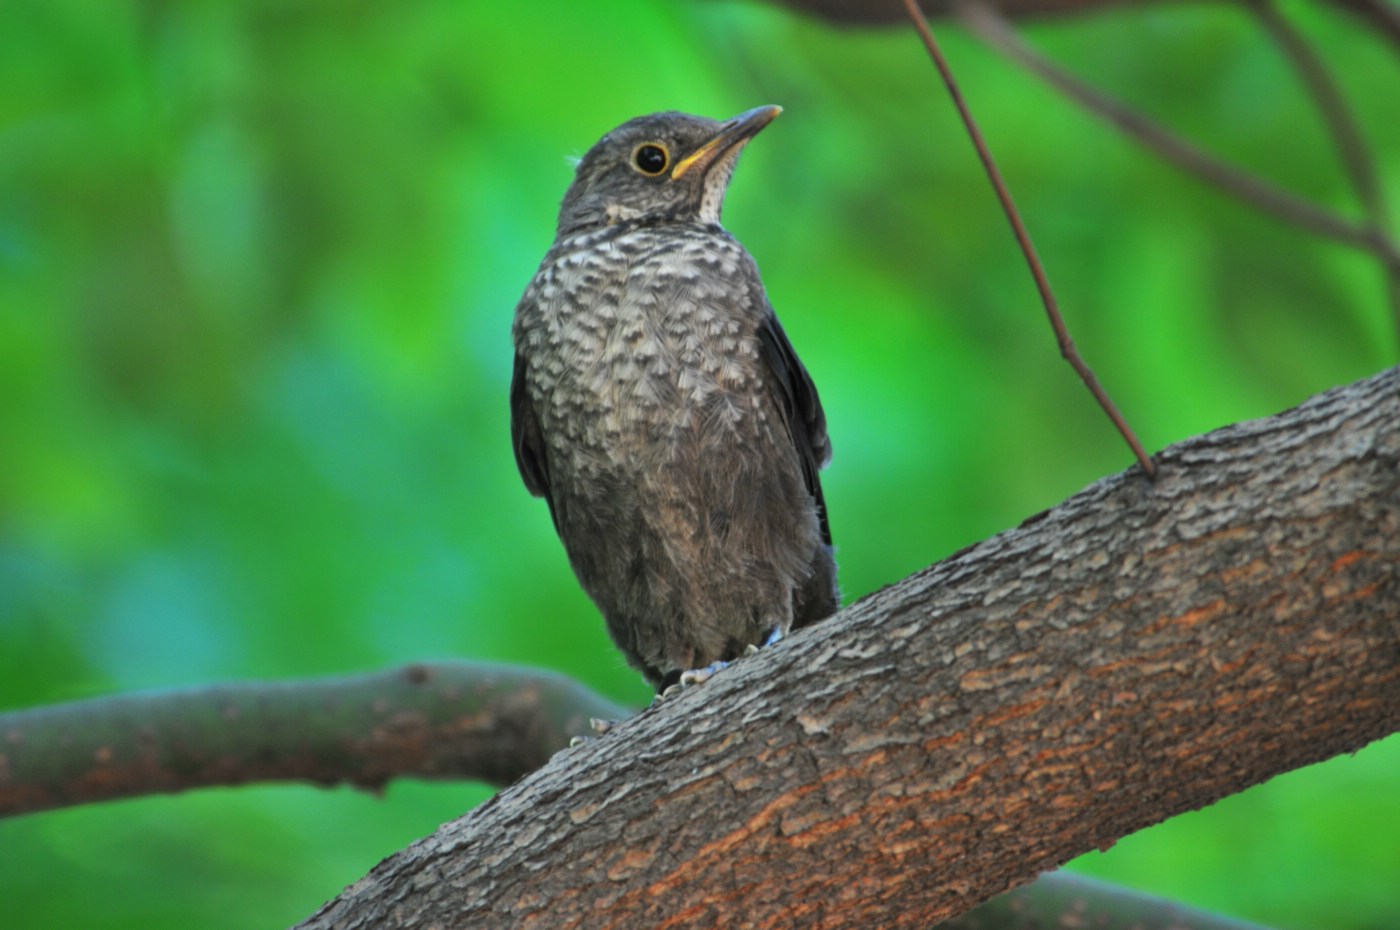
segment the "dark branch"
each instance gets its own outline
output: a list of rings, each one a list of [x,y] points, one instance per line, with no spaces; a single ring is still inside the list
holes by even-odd
[[[961,916],[937,925],[937,930],[1137,930],[1265,930],[1258,926],[1187,907],[1161,898],[1125,889],[1067,872],[1055,872],[1043,876],[1031,884],[999,896]]]
[[[775,0],[778,4],[839,25],[888,25],[899,22],[904,17],[897,3],[876,3],[869,0]],[[1090,14],[1117,7],[1154,5],[1160,0],[997,0],[996,7],[1009,17],[1020,18]],[[921,0],[920,6],[929,16],[940,17],[950,15],[957,0]]]
[[[1386,38],[1393,44],[1400,48],[1400,6],[1392,0],[1329,0],[1333,5],[1350,13],[1378,30],[1379,34]]]
[[[1400,255],[1393,243],[1370,226],[1359,224],[1284,190],[1248,172],[1225,163],[1063,69],[1025,43],[1006,19],[998,14],[991,3],[954,0],[962,19],[975,34],[1076,102],[1177,167],[1283,221],[1320,236],[1374,254],[1388,269],[1400,269]]]
[[[898,24],[905,16],[897,3],[875,3],[868,0],[773,0],[778,4],[836,25],[849,26],[873,26]],[[988,0],[1007,18],[1022,19],[1092,15],[1125,6],[1161,6],[1160,0]],[[1400,7],[1391,0],[1328,0],[1332,5],[1353,15],[1375,29],[1379,35],[1400,47]],[[960,0],[921,0],[920,6],[930,17],[944,17],[952,14]]]
[[[270,780],[296,780],[377,789],[396,776],[477,779],[503,786],[541,765],[574,735],[589,732],[588,717],[619,718],[632,713],[563,676],[544,671],[478,663],[437,662],[359,676],[287,682],[254,682],[100,698],[0,715],[0,816],[122,797]]]
[[[1395,335],[1400,341],[1400,261],[1394,260],[1400,251],[1388,236],[1389,220],[1384,194],[1375,162],[1345,99],[1327,67],[1305,39],[1282,14],[1273,0],[1249,0],[1249,4],[1262,24],[1295,68],[1327,125],[1347,175],[1367,214],[1368,232],[1377,245],[1379,255],[1383,261]]]

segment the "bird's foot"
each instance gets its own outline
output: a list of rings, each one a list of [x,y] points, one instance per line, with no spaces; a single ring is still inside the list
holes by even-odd
[[[701,668],[674,671],[666,676],[663,680],[654,699],[653,703],[678,695],[687,687],[701,684],[710,679],[715,673],[731,664],[729,661],[717,660],[709,665]]]
[[[673,672],[664,679],[655,700],[659,700],[679,694],[686,686],[700,685],[709,680],[714,674],[730,665],[731,661],[717,660],[704,667]],[[774,627],[762,643],[763,647],[771,646],[782,639],[784,634],[780,627]],[[758,653],[760,647],[749,643],[743,650],[739,658],[749,657]]]
[[[730,662],[722,660],[718,660],[702,668],[691,669],[683,671],[679,678],[678,685],[682,687],[702,684],[707,681],[717,672],[729,666]]]

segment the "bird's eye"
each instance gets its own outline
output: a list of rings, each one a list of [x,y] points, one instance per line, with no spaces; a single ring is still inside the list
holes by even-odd
[[[633,153],[633,163],[639,172],[649,176],[657,176],[666,170],[670,163],[670,157],[669,152],[664,144],[657,142],[649,142],[638,146]]]

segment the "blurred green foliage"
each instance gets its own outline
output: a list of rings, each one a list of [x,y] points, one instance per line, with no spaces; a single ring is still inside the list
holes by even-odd
[[[847,594],[854,598],[1023,519],[1131,460],[1058,354],[1003,220],[921,48],[907,30],[842,32],[766,6],[717,2],[533,3],[11,0],[0,7],[0,706],[18,707],[131,689],[362,670],[418,658],[456,656],[550,665],[626,701],[647,699],[573,580],[543,505],[522,490],[508,446],[511,309],[549,243],[572,156],[629,116],[673,107],[722,117],[770,101],[788,111],[744,156],[725,218],[762,264],[770,294],[824,395],[837,457],[825,478]],[[959,33],[943,28],[948,53],[1034,232],[1080,346],[1152,449],[1232,421],[1269,414],[1394,362],[1380,272],[1362,256],[1279,225],[1165,167]],[[484,787],[404,782],[382,797],[277,786],[108,804],[0,822],[0,910],[6,927],[276,928],[297,920],[390,853],[485,798]],[[1400,922],[1400,748],[1394,739],[1141,833],[1079,865],[1106,877],[1285,928],[1368,928]],[[1033,40],[1080,73],[1264,175],[1355,216],[1355,204],[1296,79],[1242,8],[1169,5],[1035,26]],[[1337,67],[1381,159],[1394,213],[1400,214],[1400,68],[1393,52],[1355,23],[1295,2],[1287,8]]]

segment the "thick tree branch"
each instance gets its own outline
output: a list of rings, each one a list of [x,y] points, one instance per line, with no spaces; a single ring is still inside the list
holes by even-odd
[[[270,780],[300,780],[377,790],[393,776],[472,778],[503,785],[538,767],[572,736],[589,732],[588,717],[616,718],[632,713],[559,674],[483,663],[425,663],[367,675],[288,682],[253,682],[102,698],[0,714],[0,816],[128,796]]]
[[[1232,426],[1166,449],[1155,484],[1135,472],[1099,481],[1062,505],[870,597],[546,764],[465,817],[388,860],[305,923],[306,928],[413,927],[928,927],[1088,850],[1291,769],[1357,748],[1400,727],[1400,371],[1395,368],[1271,418]]]

